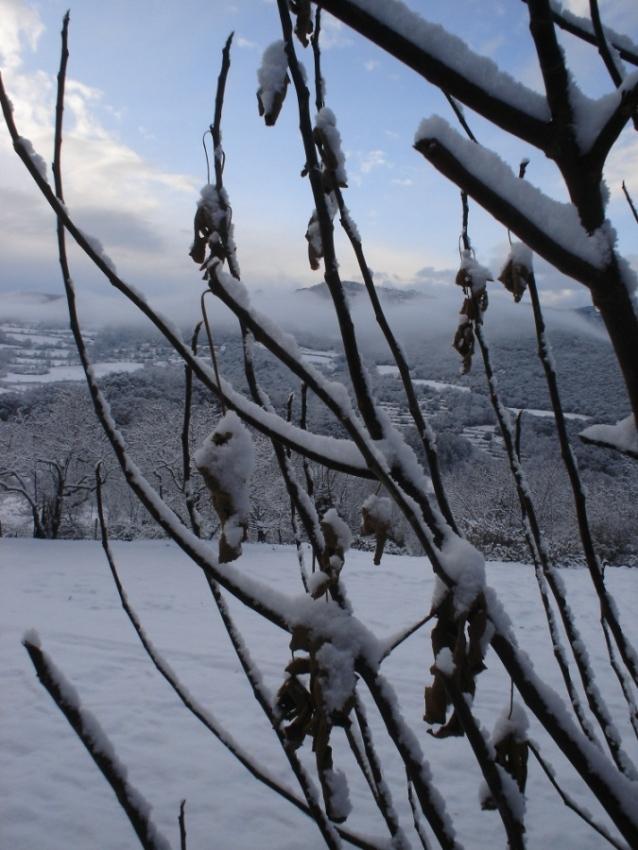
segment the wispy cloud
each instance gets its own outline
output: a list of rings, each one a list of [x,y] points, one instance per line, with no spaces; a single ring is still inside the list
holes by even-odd
[[[379,149],[373,149],[362,154],[359,168],[362,173],[366,174],[378,168],[384,167],[388,167],[389,163],[383,150]]]
[[[321,19],[321,32],[320,41],[322,49],[327,50],[346,47],[352,45],[353,42],[348,29],[337,19],[323,11]]]
[[[107,247],[122,247],[132,261],[154,255],[159,267],[165,267],[158,257],[166,251],[166,268],[169,264],[168,243],[175,240],[173,211],[180,206],[187,206],[196,193],[195,181],[189,176],[156,168],[131,147],[120,140],[110,124],[115,116],[105,103],[103,93],[79,80],[68,79],[66,92],[64,149],[65,192],[68,205],[82,226],[102,239]],[[34,46],[43,30],[39,16],[21,0],[0,0],[0,50],[5,63],[5,76],[19,130],[47,160],[52,147],[55,86],[55,76],[42,72],[25,72],[22,60],[24,48]],[[32,222],[41,222],[46,209],[36,190],[27,182],[11,147],[8,133],[0,134],[0,172],[4,175],[0,191],[0,208],[7,211],[0,235],[0,256],[17,258],[20,254],[34,260],[47,250],[53,262],[55,247],[51,240],[34,240]],[[2,285],[11,285],[6,268]]]
[[[31,50],[35,50],[38,40],[44,29],[39,13],[22,0],[0,0],[0,62],[5,72],[20,67],[23,42],[27,44]]]
[[[237,47],[247,49],[257,49],[258,47],[257,43],[243,36],[239,35],[233,40]]]

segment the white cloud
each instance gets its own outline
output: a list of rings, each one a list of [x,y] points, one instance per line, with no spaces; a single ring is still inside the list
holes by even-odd
[[[322,49],[327,50],[334,48],[340,48],[352,45],[352,39],[347,28],[340,21],[324,11],[321,16],[321,26],[320,43]]]
[[[605,179],[610,190],[614,194],[619,191],[624,179],[630,191],[638,194],[638,136],[631,125],[610,153],[604,171]]]
[[[253,41],[240,35],[234,40],[237,47],[242,48],[251,49],[255,49],[259,46]]]
[[[361,155],[360,171],[365,174],[370,172],[377,168],[388,166],[389,164],[384,151],[380,149],[373,149]]]
[[[44,29],[41,19],[37,11],[26,4],[25,0],[0,0],[0,61],[5,72],[17,68],[21,63],[21,53],[23,40],[27,43],[31,50],[35,50],[39,38]]]
[[[187,244],[189,236],[176,233],[176,211],[186,221],[196,196],[196,183],[190,176],[164,171],[153,166],[131,147],[120,140],[108,123],[114,117],[101,91],[69,78],[66,89],[63,159],[66,202],[81,226],[102,237],[108,252],[110,246],[122,247],[129,267],[141,268],[152,254],[162,272],[172,267],[169,254],[177,238]],[[6,86],[14,107],[14,116],[19,133],[30,140],[36,150],[48,162],[52,153],[55,88],[55,76],[41,71],[25,73],[21,59],[25,42],[34,47],[43,28],[38,15],[19,0],[0,0],[0,47],[3,57],[8,57],[4,75]],[[6,130],[0,126],[0,172],[3,176],[0,192],[0,208],[13,210],[0,233],[0,256],[34,258],[34,237],[24,222],[38,221],[47,216],[47,208],[16,157]],[[40,240],[37,253],[47,252],[52,262],[56,259],[53,240]],[[5,268],[2,286],[11,285],[9,271]]]
[[[391,182],[395,185],[403,187],[409,187],[414,185],[413,180],[409,178],[394,178]]]
[[[379,65],[379,62],[375,60],[368,60],[364,62],[364,66],[365,70],[369,72],[373,72]]]

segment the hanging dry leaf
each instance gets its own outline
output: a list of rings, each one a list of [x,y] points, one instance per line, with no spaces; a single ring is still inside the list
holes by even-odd
[[[325,543],[321,567],[324,572],[332,577],[337,578],[343,566],[345,553],[350,547],[352,540],[352,534],[347,524],[343,521],[334,508],[330,508],[324,515],[320,523]]]
[[[222,564],[232,561],[241,555],[241,544],[247,533],[249,514],[248,483],[252,473],[254,458],[252,440],[247,430],[233,411],[229,411],[220,421],[216,428],[194,455],[194,461],[197,469],[203,477],[222,527],[219,543],[219,559]]]
[[[503,712],[497,721],[492,736],[492,742],[494,746],[496,756],[495,760],[515,781],[521,794],[525,792],[527,777],[527,769],[529,749],[527,740],[528,722],[524,709],[516,701]],[[496,809],[496,803],[491,795],[487,795],[482,802],[482,808],[487,811]]]
[[[375,536],[376,543],[373,564],[380,565],[384,549],[391,527],[391,514],[392,502],[387,498],[371,494],[364,502],[361,509],[362,521],[360,532],[361,536]]]
[[[460,322],[454,337],[453,346],[463,359],[463,374],[467,374],[471,368],[472,358],[474,351],[475,338],[474,337],[473,323],[468,320]]]
[[[447,712],[451,702],[446,686],[446,676],[451,675],[457,688],[464,694],[473,696],[476,689],[476,676],[486,668],[483,661],[486,644],[487,615],[482,597],[478,597],[473,606],[460,616],[455,613],[453,595],[449,591],[437,610],[437,621],[431,635],[433,658],[438,659],[443,651],[451,654],[451,667],[449,673],[444,673],[436,661],[429,671],[433,674],[433,683],[425,688],[425,707],[424,720],[431,724],[442,724],[438,730],[427,730],[433,737],[442,738],[453,736],[461,736],[465,733],[455,710],[448,719]]]
[[[286,94],[289,83],[289,79],[287,71],[288,63],[285,44],[281,39],[269,45],[264,52],[258,72],[259,89],[257,95],[259,115],[263,117],[267,126],[273,126],[281,110]]]
[[[289,7],[291,11],[296,17],[296,23],[294,31],[300,41],[304,47],[308,47],[308,37],[313,33],[313,26],[311,12],[311,5],[310,0],[289,0]]]
[[[526,266],[517,262],[510,256],[497,279],[503,283],[506,289],[513,294],[516,303],[520,302],[526,290],[530,280],[531,272]]]

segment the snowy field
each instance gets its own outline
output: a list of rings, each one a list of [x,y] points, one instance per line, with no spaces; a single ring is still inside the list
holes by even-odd
[[[147,659],[121,609],[100,547],[92,542],[54,542],[4,539],[0,541],[0,633],[1,693],[0,848],[10,850],[128,850],[139,845],[109,786],[38,682],[20,641],[25,629],[36,628],[46,649],[77,689],[85,706],[95,713],[129,771],[129,778],[151,803],[156,823],[176,849],[179,845],[177,819],[180,800],[187,799],[188,850],[314,850],[324,846],[314,824],[252,778],[194,718],[186,713]],[[123,580],[149,635],[194,695],[274,774],[294,789],[277,743],[247,688],[202,576],[171,543],[156,541],[114,544]],[[404,643],[382,667],[397,689],[406,718],[417,733],[465,848],[483,850],[506,846],[498,814],[480,811],[477,795],[478,777],[465,740],[432,740],[422,720],[424,684],[429,680],[429,637],[427,626]],[[356,612],[381,638],[420,618],[428,608],[433,583],[424,559],[386,556],[381,567],[373,567],[369,553],[349,553],[343,575]],[[523,645],[533,657],[538,670],[553,684],[558,678],[531,568],[514,564],[490,564],[487,581],[498,588]],[[563,850],[595,850],[607,844],[567,810],[532,759],[528,787],[528,847],[559,847]],[[278,687],[290,655],[285,635],[232,603],[246,642],[273,693]],[[241,563],[245,571],[294,595],[300,591],[298,567],[291,548],[253,545]],[[578,620],[598,670],[604,670],[604,650],[587,572],[572,569],[563,573]],[[381,840],[385,833],[347,753],[337,745],[334,764],[348,772],[354,812],[345,826]],[[478,682],[477,713],[489,729],[509,698],[509,686],[492,653]],[[622,621],[637,643],[638,570],[609,569],[608,584],[618,601]],[[401,770],[377,724],[376,737],[404,824],[416,848]],[[584,801],[582,782],[565,768],[559,756],[532,723],[532,734],[565,779],[565,790]],[[599,683],[624,734],[628,727],[616,683],[606,673]]]

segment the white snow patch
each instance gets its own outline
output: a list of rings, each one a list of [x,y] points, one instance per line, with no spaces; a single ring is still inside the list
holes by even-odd
[[[582,431],[580,436],[593,440],[608,444],[624,452],[638,455],[638,432],[633,414],[629,414],[625,419],[621,420],[614,425],[603,424],[593,425]]]

